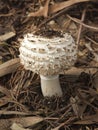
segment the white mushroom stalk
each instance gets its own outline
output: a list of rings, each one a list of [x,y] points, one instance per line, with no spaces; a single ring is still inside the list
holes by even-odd
[[[59,73],[72,67],[74,64],[77,58],[77,46],[74,40],[70,34],[66,33],[64,33],[62,37],[54,37],[50,38],[50,39],[45,37],[39,36],[32,34],[27,34],[24,38],[22,42],[19,51],[20,49],[20,58],[21,62],[24,66],[25,69],[30,70],[40,75],[41,81],[41,87],[43,95],[43,96],[47,96],[49,97],[57,95],[57,96],[61,97],[62,95],[62,91],[59,80]]]

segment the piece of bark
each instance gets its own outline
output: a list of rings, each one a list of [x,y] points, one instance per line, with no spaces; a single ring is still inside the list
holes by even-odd
[[[20,65],[20,59],[18,58],[14,58],[16,59],[12,59],[0,65],[0,77],[1,77],[10,73],[14,72]]]

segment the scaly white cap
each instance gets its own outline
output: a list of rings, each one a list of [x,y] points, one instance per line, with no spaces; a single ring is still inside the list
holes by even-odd
[[[58,74],[64,70],[66,70],[73,66],[77,58],[77,46],[73,38],[70,34],[66,33],[64,33],[62,37],[60,37],[54,36],[50,38],[39,36],[32,34],[27,34],[24,38],[20,46],[20,50],[19,48],[20,54],[20,59],[22,64],[24,65],[25,69],[30,70],[38,74],[45,76],[53,75],[57,75]]]

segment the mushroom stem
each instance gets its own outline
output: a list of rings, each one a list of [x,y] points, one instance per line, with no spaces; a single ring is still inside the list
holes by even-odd
[[[40,75],[41,81],[41,88],[43,95],[43,96],[48,97],[57,96],[61,97],[62,95],[62,91],[59,80],[59,75],[47,76]]]

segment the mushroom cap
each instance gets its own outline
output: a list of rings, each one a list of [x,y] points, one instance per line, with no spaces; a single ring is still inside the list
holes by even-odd
[[[77,58],[77,45],[71,35],[67,33],[64,33],[62,37],[54,37],[48,38],[40,36],[39,36],[32,34],[28,34],[26,35],[21,43],[19,50],[20,52],[20,60],[22,64],[23,64],[25,69],[30,70],[38,74],[46,76],[50,75],[54,75],[58,74],[63,71],[68,69],[73,66]]]

